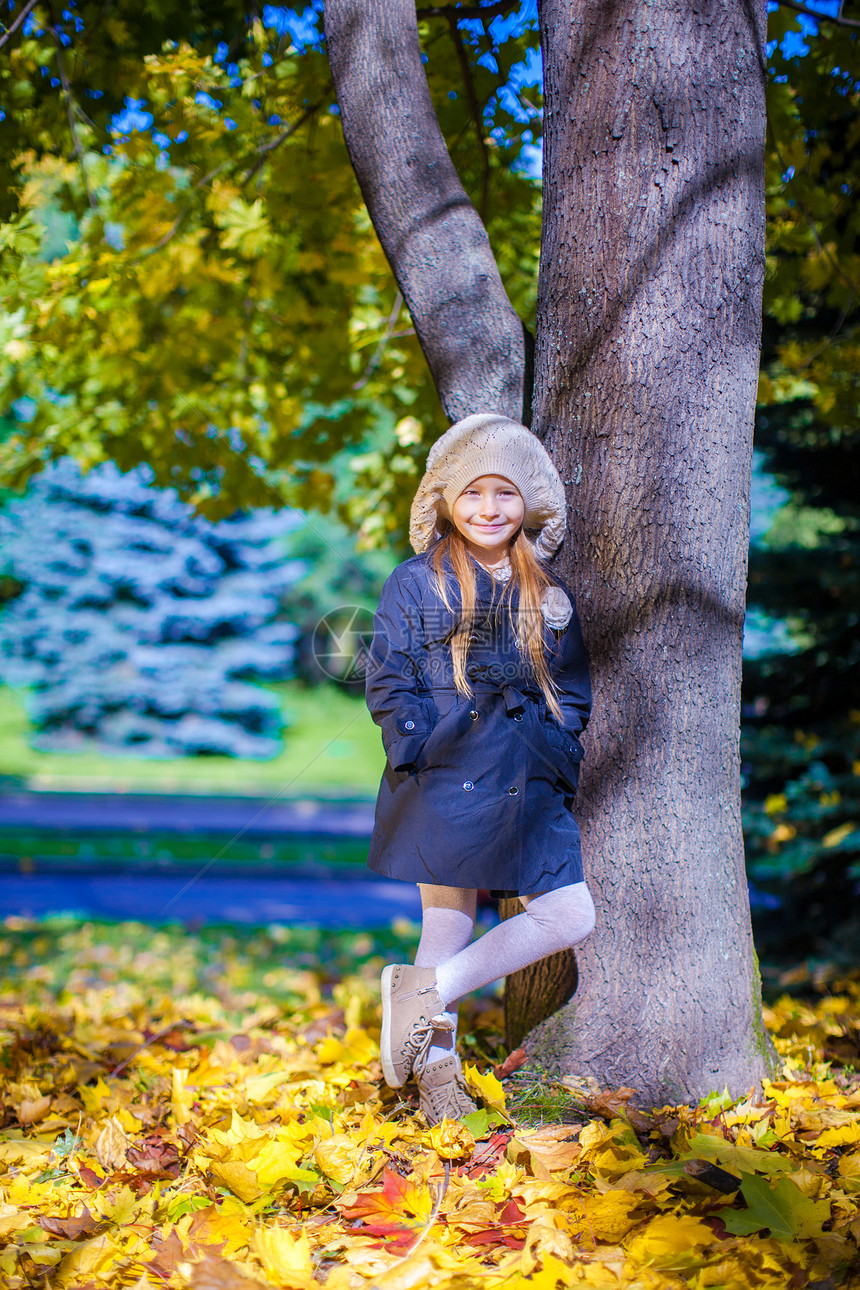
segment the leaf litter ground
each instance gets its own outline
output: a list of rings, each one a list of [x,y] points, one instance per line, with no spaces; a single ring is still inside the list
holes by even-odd
[[[783,996],[764,1012],[784,1065],[762,1092],[734,1101],[717,1091],[696,1107],[667,1107],[644,1115],[628,1090],[537,1078],[499,1047],[501,1009],[495,996],[469,1001],[462,1026],[468,1080],[481,1109],[460,1125],[448,1122],[429,1130],[412,1101],[385,1087],[380,1078],[378,976],[384,962],[411,955],[418,932],[412,924],[359,935],[273,927],[256,932],[8,919],[0,926],[3,1125],[0,1135],[0,1284],[8,1288],[190,1287],[194,1290],[251,1290],[255,1286],[341,1290],[585,1286],[655,1290],[860,1285],[860,977],[836,981],[801,1000]]]

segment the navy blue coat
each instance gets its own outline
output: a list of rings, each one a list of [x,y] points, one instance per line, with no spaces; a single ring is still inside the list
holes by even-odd
[[[391,878],[463,888],[488,888],[500,893],[538,894],[582,880],[580,832],[571,810],[584,749],[579,739],[590,714],[591,692],[587,658],[572,593],[554,571],[546,570],[575,607],[568,627],[557,631],[543,624],[547,663],[560,689],[563,725],[556,723],[509,627],[507,605],[498,607],[503,587],[476,561],[476,617],[467,668],[474,698],[463,697],[455,690],[449,637],[460,617],[446,610],[433,585],[428,552],[401,563],[385,582],[375,617],[366,678],[366,702],[381,731],[387,759],[379,791],[368,861],[370,868]],[[455,611],[460,605],[458,583],[451,572],[447,583]],[[514,624],[518,598],[513,592]]]

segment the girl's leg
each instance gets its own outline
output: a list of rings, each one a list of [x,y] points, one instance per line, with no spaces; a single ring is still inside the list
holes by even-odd
[[[500,924],[437,966],[436,985],[438,993],[447,1009],[462,996],[562,949],[571,948],[587,937],[594,927],[594,906],[586,884],[582,882],[536,896],[520,896],[525,912]]]
[[[476,890],[418,884],[422,902],[423,917],[421,938],[415,959],[415,966],[437,968],[466,948],[473,939],[476,911]],[[433,1063],[448,1056],[456,1049],[457,1008],[451,1006],[445,1011],[453,1027],[449,1030],[434,1029],[426,1062]]]

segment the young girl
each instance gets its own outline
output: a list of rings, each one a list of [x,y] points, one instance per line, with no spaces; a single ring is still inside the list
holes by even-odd
[[[434,445],[411,509],[410,541],[417,554],[397,567],[383,587],[374,625],[366,682],[367,705],[382,734],[387,760],[379,792],[368,864],[381,874],[419,884],[424,924],[414,965],[389,965],[382,974],[381,1060],[386,1083],[398,1088],[415,1075],[422,1109],[431,1124],[476,1109],[466,1093],[456,1049],[456,1003],[461,996],[584,939],[594,927],[594,908],[583,878],[579,831],[571,811],[583,750],[578,737],[588,721],[591,698],[588,665],[572,594],[547,565],[565,533],[565,494],[557,472],[539,440],[524,427],[496,414],[477,414],[454,425]],[[524,911],[473,941],[477,888],[519,897]]]

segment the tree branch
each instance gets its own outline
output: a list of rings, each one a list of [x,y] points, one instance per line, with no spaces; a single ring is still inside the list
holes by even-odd
[[[417,9],[417,18],[455,15],[456,19],[471,18],[490,19],[513,10],[517,7],[516,0],[497,0],[497,3],[485,6],[475,5],[422,7]]]
[[[8,29],[0,37],[0,48],[2,48],[26,19],[35,6],[38,0],[29,0],[18,16]]]
[[[324,97],[306,108],[297,121],[292,124],[274,138],[259,146],[256,150],[260,157],[248,171],[243,180],[243,185],[248,183],[264,164],[269,153],[278,147],[295,133],[318,112],[325,101]]]
[[[804,361],[795,367],[794,371],[803,371],[809,368],[814,361],[829,348],[840,332],[847,318],[856,297],[853,290],[847,304],[842,311],[836,323],[820,345],[815,348]]]
[[[366,385],[373,373],[379,365],[387,345],[392,336],[396,322],[403,304],[403,294],[398,290],[395,302],[388,320],[385,331],[377,346],[375,351],[361,378],[353,384],[352,389],[357,392]]]
[[[75,109],[76,105],[66,73],[62,52],[62,45],[53,12],[51,12],[51,33],[54,41],[58,70],[67,111],[69,125],[84,187],[91,209],[95,211],[99,208],[95,196],[90,187],[85,168],[83,151],[75,122]]]
[[[824,13],[810,8],[798,0],[779,0],[779,3],[819,21],[829,22],[852,29],[860,29],[860,21],[842,17],[841,13],[837,14]]]
[[[482,221],[486,222],[488,206],[490,175],[490,158],[484,138],[483,123],[480,106],[478,102],[468,60],[460,31],[455,16],[450,16],[448,20],[451,37],[455,47],[460,65],[467,97],[482,159],[482,189],[479,211]]]
[[[477,411],[492,410],[522,420],[532,392],[525,390],[525,343],[522,325],[506,296],[484,227],[454,168],[436,117],[422,64],[414,0],[328,0],[324,10],[327,45],[348,150],[372,221],[406,303],[447,416],[453,421]]]

